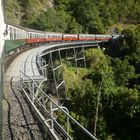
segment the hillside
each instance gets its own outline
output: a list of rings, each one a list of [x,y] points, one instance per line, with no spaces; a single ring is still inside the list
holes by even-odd
[[[100,49],[92,48],[94,49],[85,50],[86,62],[86,68],[79,68],[76,74],[76,69],[73,63],[69,63],[64,61],[64,76],[66,83],[67,90],[67,94],[70,99],[66,104],[68,106],[70,113],[74,117],[91,132],[96,135],[99,140],[138,140],[140,137],[140,74],[140,27],[134,28],[130,27],[132,28],[123,30],[124,38],[121,39],[113,45],[105,48],[104,52]],[[87,140],[87,138],[82,134],[80,130],[72,126],[73,133],[72,133],[75,140]],[[99,105],[97,108],[97,104]],[[97,122],[97,126],[95,125]]]
[[[140,1],[138,0],[123,0],[125,1],[117,0],[85,0],[81,2],[81,0],[26,0],[6,0],[5,5],[6,13],[7,17],[13,21],[26,27],[34,28],[36,29],[50,31],[58,32],[77,33],[103,33],[107,31],[109,27],[115,24],[121,23],[124,24],[139,24],[140,20]],[[113,30],[112,32],[117,32],[117,30]]]
[[[6,0],[5,3],[5,13],[8,19],[12,20],[13,21],[14,21],[19,24],[23,24],[23,23],[31,18],[31,19],[36,18],[43,12],[47,12],[47,9],[52,7],[53,6],[52,4],[52,0]]]
[[[69,33],[107,33],[111,34],[116,33],[122,33],[124,37],[112,43],[109,47],[105,47],[105,50],[99,49],[91,49],[85,51],[86,61],[86,68],[79,68],[78,74],[73,63],[63,60],[64,72],[64,76],[66,83],[67,94],[70,99],[64,103],[69,108],[70,114],[93,134],[95,134],[99,140],[136,140],[140,139],[140,24],[140,0],[83,0],[85,1],[77,0],[6,0],[6,16],[13,21],[26,27],[42,30]],[[72,124],[70,127],[70,132],[73,136],[75,140],[85,140],[88,139],[82,135],[84,134]],[[97,127],[94,126],[97,122]],[[98,102],[100,106],[97,106]]]

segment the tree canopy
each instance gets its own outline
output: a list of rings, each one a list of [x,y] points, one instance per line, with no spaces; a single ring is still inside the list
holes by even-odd
[[[67,88],[67,92],[71,100],[66,104],[69,109],[71,114],[92,133],[95,134],[95,121],[98,98],[100,93],[98,117],[96,135],[98,139],[118,139],[122,140],[127,139],[139,139],[140,126],[139,122],[140,122],[140,76],[140,57],[140,43],[139,45],[140,40],[139,35],[140,35],[139,28],[133,29],[127,29],[122,32],[126,36],[111,47],[117,47],[117,53],[110,53],[112,50],[112,48],[108,48],[104,53],[101,49],[94,49],[86,50],[85,52],[87,68],[79,68],[79,74],[76,74],[74,68],[69,65],[64,67],[64,75],[66,82]],[[73,133],[75,139],[79,139],[80,134],[80,130],[78,130],[74,127],[72,127],[75,133]],[[82,136],[83,140],[87,137]],[[66,76],[69,75],[69,77]]]
[[[6,0],[5,3],[6,14],[8,18],[24,26],[40,30],[59,32],[70,33],[105,33],[110,28],[112,34],[120,32],[125,36],[118,41],[112,42],[112,46],[106,48],[104,52],[100,49],[91,49],[85,51],[87,68],[79,68],[79,74],[76,74],[76,69],[72,66],[70,62],[64,63],[64,77],[66,82],[69,99],[65,104],[70,109],[70,114],[92,133],[95,133],[95,120],[98,98],[100,94],[98,117],[96,133],[98,139],[105,140],[103,139],[112,140],[133,140],[140,139],[140,73],[140,0],[92,0],[54,0],[53,2],[50,0]],[[72,125],[71,128],[76,131],[70,131],[75,139],[83,140],[87,139],[79,130]],[[109,27],[119,23],[120,27],[118,26],[112,29]]]
[[[26,27],[35,28],[35,29],[53,31],[60,32],[60,31],[64,32],[73,33],[105,33],[108,29],[111,26],[117,23],[130,24],[139,24],[140,18],[140,1],[138,0],[123,0],[125,1],[117,0],[97,0],[99,1],[93,0],[86,0],[82,1],[78,0],[53,0],[55,1],[49,0],[7,0],[5,1],[6,13],[7,17]]]

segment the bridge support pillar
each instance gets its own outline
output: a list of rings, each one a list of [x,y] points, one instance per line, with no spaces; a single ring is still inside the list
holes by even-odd
[[[78,68],[81,67],[86,67],[86,61],[84,51],[84,47],[76,47],[72,49],[69,49],[66,53],[66,60],[74,62],[74,64],[76,68],[76,72],[78,73]]]
[[[84,52],[84,47],[79,47],[81,48],[74,48],[74,54],[75,64],[77,72],[78,74],[78,67],[86,67],[86,64]]]
[[[59,49],[58,51],[54,52],[50,52],[49,54],[50,60],[51,70],[52,68],[52,73],[53,77],[52,77],[54,82],[55,92],[56,90],[56,95],[58,100],[58,104],[60,104],[63,99],[64,97],[65,99],[65,83],[63,79],[62,65],[61,60],[61,54]]]

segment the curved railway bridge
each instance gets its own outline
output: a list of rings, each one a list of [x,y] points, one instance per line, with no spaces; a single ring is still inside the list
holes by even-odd
[[[67,100],[67,96],[65,90],[65,82],[63,78],[63,72],[61,60],[73,61],[78,73],[78,67],[85,67],[86,63],[84,54],[84,50],[88,48],[95,47],[99,47],[99,42],[74,42],[72,43],[61,43],[50,45],[43,45],[39,47],[28,50],[17,56],[10,65],[5,74],[5,84],[6,88],[4,89],[5,93],[9,92],[11,94],[5,94],[6,108],[4,106],[4,116],[3,137],[7,139],[10,137],[20,137],[16,135],[22,134],[21,138],[30,139],[28,138],[40,139],[46,137],[46,135],[51,139],[61,140],[62,139],[73,139],[69,132],[69,127],[72,123],[76,126],[81,128],[81,134],[82,130],[90,139],[97,139],[70,115],[68,109],[63,105],[63,101]],[[59,122],[59,119],[62,115],[65,116],[65,124]],[[22,126],[26,126],[27,128],[26,133],[28,133],[25,137],[25,131]],[[8,84],[13,91],[7,91]],[[36,118],[35,120],[31,117],[33,113]],[[29,105],[29,109],[24,109],[24,107]],[[20,131],[16,133],[18,126]],[[9,134],[6,137],[7,129]],[[25,99],[26,103],[22,103]],[[30,108],[32,113],[29,112]],[[14,113],[22,111],[20,113]],[[22,116],[20,118],[16,116]],[[15,120],[11,119],[15,117]],[[37,126],[43,126],[40,128]],[[36,125],[36,120],[38,120]],[[24,118],[24,120],[20,119]],[[20,103],[18,104],[16,102]],[[19,108],[17,106],[16,108],[17,104]]]

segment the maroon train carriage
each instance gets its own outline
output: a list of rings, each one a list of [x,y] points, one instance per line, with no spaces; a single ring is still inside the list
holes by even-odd
[[[96,38],[95,34],[79,34],[79,40],[82,41],[92,41],[96,40]]]
[[[78,35],[76,34],[63,34],[63,41],[78,41]]]

